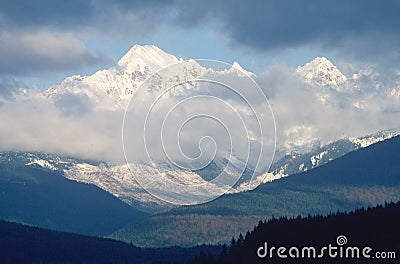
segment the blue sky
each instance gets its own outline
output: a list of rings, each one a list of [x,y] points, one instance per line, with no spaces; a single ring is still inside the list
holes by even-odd
[[[307,0],[297,1],[284,0],[250,1],[182,1],[178,0],[158,1],[95,0],[91,1],[56,1],[44,0],[32,1],[3,1],[0,5],[0,89],[8,89],[15,84],[44,89],[51,84],[59,82],[66,77],[75,74],[85,75],[113,65],[133,44],[154,44],[168,52],[182,57],[215,59],[229,62],[238,61],[245,68],[256,73],[262,72],[273,64],[285,64],[291,67],[303,64],[317,56],[326,56],[335,62],[340,61],[356,64],[371,64],[393,70],[398,70],[400,58],[400,37],[398,30],[400,23],[398,16],[400,5],[398,1],[334,1]]]

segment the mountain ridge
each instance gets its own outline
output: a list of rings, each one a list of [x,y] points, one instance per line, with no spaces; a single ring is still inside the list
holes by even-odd
[[[93,184],[110,193],[126,203],[136,208],[150,213],[175,207],[154,197],[143,190],[134,180],[129,169],[126,165],[109,164],[105,161],[100,161],[94,162],[41,153],[10,153],[4,152],[0,154],[0,161],[5,162],[16,160],[27,166],[37,167],[61,173],[68,179],[89,184]],[[387,130],[370,135],[358,138],[343,139],[315,148],[312,152],[301,153],[291,152],[284,155],[273,163],[270,171],[264,174],[260,174],[259,177],[264,179],[264,184],[274,181],[287,176],[306,171],[327,163],[345,154],[381,141],[387,140],[400,134],[399,130]],[[192,172],[201,176],[203,179],[210,180],[226,166],[226,161],[222,160],[216,163],[212,163],[204,169]],[[240,179],[237,185],[228,193],[237,193],[246,191],[252,189],[252,186],[247,186],[243,179]],[[136,173],[146,173],[155,172],[151,167],[147,167],[146,164],[137,164],[137,168]],[[245,174],[252,174],[247,168]]]
[[[225,195],[206,204],[177,208],[149,217],[144,221],[129,225],[113,234],[113,238],[134,243],[144,243],[149,247],[157,245],[164,241],[164,246],[170,246],[183,241],[185,246],[207,243],[228,243],[233,236],[238,236],[241,231],[243,234],[257,223],[256,219],[268,219],[272,217],[288,217],[300,215],[326,215],[331,212],[342,211],[349,211],[359,208],[400,201],[400,165],[397,161],[399,157],[400,136],[392,138],[349,153],[322,166],[262,185],[251,191],[235,194]],[[203,229],[204,223],[210,223],[207,229]],[[186,234],[198,234],[189,239]],[[159,233],[164,234],[164,240],[160,239]],[[134,231],[139,229],[143,232],[139,234]],[[205,233],[208,241],[203,241]],[[146,224],[151,222],[151,226]],[[238,220],[241,224],[237,224]]]

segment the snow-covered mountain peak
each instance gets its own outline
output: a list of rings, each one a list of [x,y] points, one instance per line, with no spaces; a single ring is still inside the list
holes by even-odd
[[[62,81],[60,85],[53,86],[43,93],[44,97],[55,98],[65,93],[80,94],[84,94],[93,102],[95,107],[103,109],[116,110],[124,109],[132,96],[146,79],[154,74],[156,75],[149,91],[159,91],[171,85],[171,81],[185,81],[195,79],[206,74],[216,74],[220,75],[231,74],[242,77],[255,75],[245,70],[236,62],[233,65],[229,70],[220,71],[216,71],[212,69],[207,69],[194,60],[185,60],[168,53],[153,45],[134,45],[119,61],[117,65],[108,69],[101,70],[89,76],[75,76],[69,77]],[[178,64],[181,62],[186,62],[167,71],[170,76],[164,78],[156,72],[167,66]],[[180,91],[174,90],[178,95]],[[188,82],[188,86],[193,85]]]
[[[156,46],[152,45],[145,45],[143,46],[139,45],[135,45],[118,61],[118,66],[122,68],[126,71],[132,72],[139,71],[144,71],[146,67],[150,70],[155,71],[163,67],[182,61],[182,59],[179,59],[175,56],[167,53],[162,50]]]
[[[56,97],[62,94],[68,93],[79,94],[84,94],[88,96],[90,100],[96,103],[96,107],[107,109],[125,109],[127,103],[131,97],[144,80],[162,68],[182,61],[184,60],[167,53],[156,46],[152,45],[134,45],[119,61],[117,65],[108,69],[101,70],[89,76],[76,76],[68,77],[59,85],[52,86],[42,94],[46,97]]]
[[[330,61],[324,57],[316,57],[315,59],[307,63],[303,66],[298,66],[296,70],[298,74],[304,78],[306,83],[317,86],[322,87],[332,87],[336,89],[347,82],[347,77]]]
[[[325,57],[316,57],[311,61],[307,63],[303,66],[298,66],[297,70],[298,72],[304,70],[308,71],[313,70],[321,70],[326,69],[330,70],[337,69],[335,65],[328,59]]]

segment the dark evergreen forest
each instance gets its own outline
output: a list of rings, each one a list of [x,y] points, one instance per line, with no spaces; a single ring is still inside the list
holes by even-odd
[[[400,202],[370,208],[362,209],[346,213],[337,213],[326,216],[318,215],[314,216],[289,218],[283,217],[260,222],[252,231],[233,239],[228,246],[224,246],[221,253],[213,256],[210,252],[202,251],[191,263],[195,264],[206,263],[399,263],[400,255]],[[305,258],[301,258],[302,251],[299,252],[299,258],[293,258],[289,256],[288,252],[291,247],[303,248],[312,246],[316,248],[316,256],[320,255],[320,249],[330,244],[337,247],[338,254],[337,258],[331,258],[326,250],[322,258],[315,258],[306,251]],[[337,243],[338,237],[346,236],[347,242],[342,246],[345,257],[347,247],[360,247],[359,258],[353,257],[349,249],[348,258],[340,257],[340,247]],[[266,241],[268,246],[268,251],[274,246],[275,250],[272,256],[268,254],[264,259],[257,256],[257,250],[265,245]],[[285,254],[288,258],[284,259],[277,257],[277,249],[282,246],[286,248]],[[366,247],[373,248],[369,253],[370,258],[364,258],[361,250]],[[377,251],[381,255],[374,255]],[[263,249],[259,252],[264,253]]]

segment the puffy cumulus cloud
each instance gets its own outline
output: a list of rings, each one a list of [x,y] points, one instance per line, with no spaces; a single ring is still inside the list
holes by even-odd
[[[27,74],[31,74],[46,70],[48,71],[63,70],[101,63],[107,59],[103,57],[95,55],[88,51],[84,44],[71,33],[60,33],[43,30],[39,31],[4,31],[0,33],[0,55],[2,59],[0,62],[0,72],[4,74],[12,74],[16,75]]]
[[[376,89],[373,82],[368,83],[371,87],[366,85],[359,89],[350,90],[339,92],[333,89],[306,85],[294,70],[278,64],[266,71],[257,78],[258,82],[268,96],[276,119],[278,138],[278,146],[282,148],[304,150],[317,140],[326,143],[342,137],[356,137],[387,129],[400,127],[399,116],[399,98],[388,94],[390,86]]]

